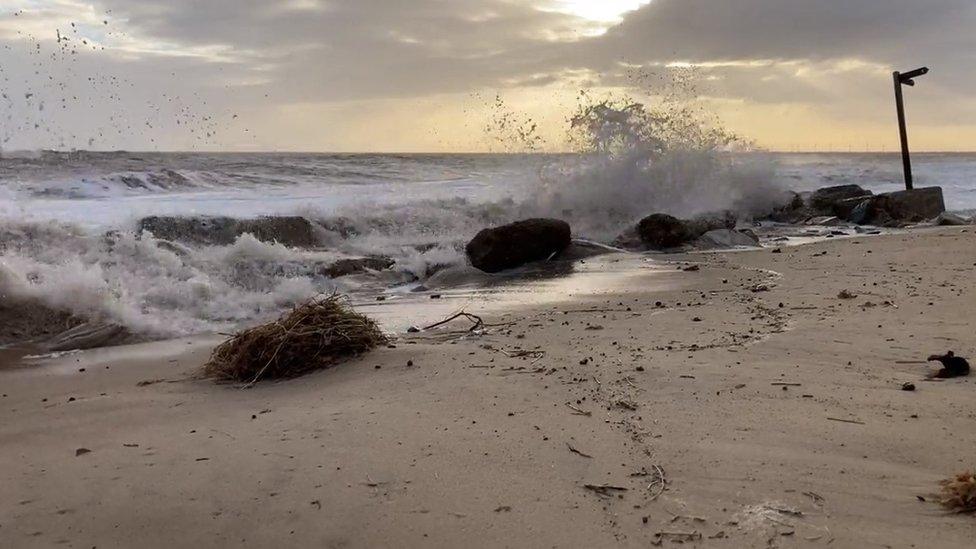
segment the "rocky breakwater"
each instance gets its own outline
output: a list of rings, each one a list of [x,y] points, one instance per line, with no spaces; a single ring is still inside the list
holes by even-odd
[[[822,188],[811,193],[796,194],[790,202],[777,209],[767,217],[771,220],[795,224],[806,223],[813,219],[820,219],[820,224],[831,224],[835,220],[860,225],[868,225],[888,227],[900,227],[936,219],[946,211],[941,187],[931,187],[877,194],[856,185],[843,185]]]

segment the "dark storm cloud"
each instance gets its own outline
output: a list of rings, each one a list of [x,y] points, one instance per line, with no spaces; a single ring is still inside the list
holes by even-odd
[[[637,64],[673,61],[860,59],[879,64],[905,66],[923,63],[945,66],[941,81],[948,86],[968,86],[974,67],[972,29],[976,27],[976,4],[969,0],[654,0],[600,37],[573,36],[584,22],[570,15],[536,9],[539,3],[498,0],[387,0],[266,2],[254,0],[181,0],[159,1],[108,0],[104,3],[146,34],[182,44],[207,45],[219,44],[254,53],[253,63],[263,63],[294,99],[329,100],[460,91],[510,81],[547,82],[566,69],[616,71],[619,61]],[[723,72],[755,73],[757,69],[728,67]]]
[[[956,103],[961,112],[933,106],[932,114],[941,120],[976,111],[971,92],[976,86],[976,4],[971,0],[653,0],[601,35],[593,36],[597,23],[539,6],[553,7],[557,0],[99,0],[48,0],[42,3],[19,0],[19,4],[46,5],[52,10],[108,12],[112,27],[122,26],[130,42],[103,55],[87,54],[87,62],[97,64],[99,72],[123,74],[138,84],[169,82],[179,93],[198,92],[234,111],[276,104],[323,103],[467,92],[489,88],[545,86],[560,82],[567,74],[586,75],[590,84],[627,85],[628,67],[639,65],[657,68],[679,60],[701,64],[709,95],[756,104],[793,103],[856,114],[887,90],[886,71],[929,64],[934,71],[926,80],[927,89],[945,105]],[[0,31],[13,21],[0,7]],[[23,39],[0,32],[0,45]]]

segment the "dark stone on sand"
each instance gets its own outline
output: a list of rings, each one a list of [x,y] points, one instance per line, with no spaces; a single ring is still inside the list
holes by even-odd
[[[498,227],[485,229],[478,233],[466,246],[466,253],[473,266],[485,272],[494,273],[518,267],[530,262],[549,259],[563,252],[571,243],[571,229],[568,223],[553,219],[529,219]]]
[[[666,214],[653,214],[641,220],[637,226],[637,234],[644,245],[654,249],[661,249],[674,248],[682,245],[695,238],[690,229],[687,222]]]
[[[353,258],[340,260],[322,269],[321,273],[330,278],[335,278],[371,271],[380,271],[385,270],[393,266],[395,262],[391,259],[386,257],[366,257],[362,258]]]
[[[243,234],[250,234],[262,242],[277,242],[285,246],[305,248],[315,247],[318,243],[315,226],[306,218],[295,216],[283,216],[263,217],[252,219],[238,219],[226,217],[200,217],[152,216],[141,219],[138,228],[140,232],[147,231],[160,239],[202,245],[231,245]]]
[[[689,220],[680,219],[667,214],[657,213],[647,216],[638,223],[635,229],[625,232],[615,241],[616,245],[629,249],[647,249],[660,250],[676,248],[692,242],[710,231],[734,229],[737,221],[735,215],[729,211],[702,215]]]
[[[759,238],[751,231],[745,230],[739,231],[728,229],[718,229],[707,232],[697,239],[694,244],[697,248],[706,249],[727,249],[741,247],[759,247]]]
[[[887,193],[856,199],[848,199],[844,201],[845,207],[858,201],[845,219],[854,223],[881,226],[897,226],[935,219],[945,212],[945,204],[941,187],[930,187]]]

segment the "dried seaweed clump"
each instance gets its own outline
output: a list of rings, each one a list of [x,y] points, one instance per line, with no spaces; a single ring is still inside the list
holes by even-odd
[[[947,479],[940,482],[942,489],[939,500],[942,506],[949,510],[960,513],[972,513],[976,512],[976,477],[973,472],[966,472],[957,475],[953,478]]]
[[[276,321],[242,331],[220,345],[214,350],[203,372],[210,377],[252,383],[265,379],[288,378],[302,375],[314,370],[330,367],[345,358],[358,355],[387,342],[387,338],[373,320],[352,310],[343,298],[334,294],[313,299],[284,314]]]

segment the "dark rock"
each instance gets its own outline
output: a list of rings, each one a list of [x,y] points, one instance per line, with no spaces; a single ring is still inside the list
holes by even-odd
[[[842,185],[822,188],[812,193],[807,201],[808,205],[813,209],[828,215],[836,215],[834,211],[834,207],[837,203],[854,198],[872,196],[871,192],[864,189],[857,185]]]
[[[547,259],[564,251],[571,243],[571,229],[567,222],[553,219],[529,219],[498,227],[485,229],[478,233],[466,246],[466,253],[473,266],[483,271],[492,273],[515,268],[530,262]]]
[[[934,221],[935,225],[946,226],[959,226],[972,224],[972,219],[968,218],[952,213],[944,212],[937,217]]]
[[[941,187],[929,187],[881,194],[876,199],[877,207],[881,208],[892,218],[897,221],[914,222],[932,219],[945,212],[945,206],[943,194]]]
[[[704,249],[725,249],[739,247],[759,247],[759,241],[755,234],[750,231],[749,232],[726,229],[719,229],[710,231],[704,234],[695,241],[695,246]]]
[[[776,208],[765,217],[771,220],[784,223],[797,223],[811,216],[812,214],[807,207],[804,199],[800,194],[792,193],[791,198],[780,207]]]
[[[644,218],[638,223],[636,232],[642,244],[647,247],[654,249],[663,249],[679,247],[697,237],[689,227],[687,222],[666,214],[653,214]]]
[[[615,245],[628,249],[649,249],[660,250],[680,247],[697,239],[709,231],[734,229],[737,220],[733,212],[722,212],[715,214],[707,214],[688,220],[682,220],[670,215],[658,213],[647,216],[638,223],[635,229],[626,231],[616,239]]]
[[[386,270],[394,265],[395,261],[386,257],[366,257],[362,258],[352,258],[339,260],[321,270],[320,273],[331,278],[336,278],[365,272],[369,270],[376,271]]]
[[[254,219],[238,219],[226,217],[200,217],[152,216],[141,219],[137,230],[150,232],[159,239],[202,245],[232,245],[242,234],[249,233],[262,242],[277,242],[286,246],[306,248],[315,247],[318,243],[314,225],[304,217],[290,216],[263,217]]]
[[[861,199],[846,218],[849,221],[860,224],[867,224],[879,226],[901,226],[906,224],[919,222],[936,218],[946,211],[941,187],[929,187],[925,188],[886,193]],[[845,202],[845,207],[855,201]]]

